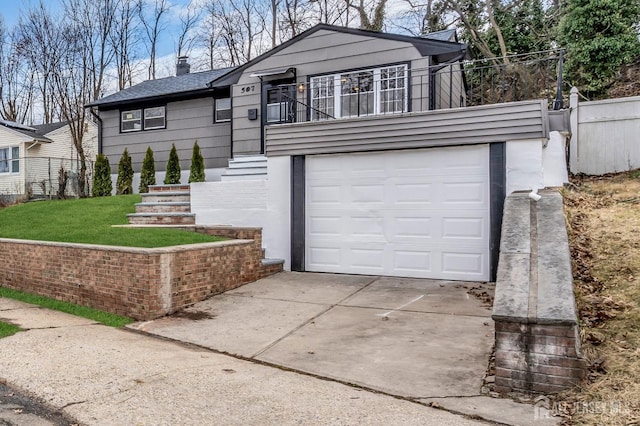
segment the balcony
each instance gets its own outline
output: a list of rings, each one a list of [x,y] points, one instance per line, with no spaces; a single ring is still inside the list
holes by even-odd
[[[511,56],[494,60],[467,61],[462,63],[438,65],[422,69],[410,69],[403,65],[312,78],[309,82],[278,86],[270,91],[266,108],[267,124],[284,124],[370,117],[393,116],[410,113],[541,99],[545,100],[550,109],[562,109],[563,102],[561,90],[562,81],[558,77],[562,68],[562,52],[558,50]]]

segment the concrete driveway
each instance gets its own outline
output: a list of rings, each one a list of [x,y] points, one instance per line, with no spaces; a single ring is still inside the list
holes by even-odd
[[[479,395],[494,340],[490,306],[472,293],[492,293],[494,287],[488,284],[382,277],[285,272],[258,281],[199,303],[179,314],[153,321],[133,324],[131,328],[246,358],[252,359],[416,400]]]

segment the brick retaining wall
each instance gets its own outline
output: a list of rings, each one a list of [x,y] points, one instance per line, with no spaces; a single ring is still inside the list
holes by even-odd
[[[530,199],[527,193],[513,193],[507,197],[505,204],[499,262],[493,311],[496,344],[495,365],[495,391],[502,393],[514,391],[538,393],[551,393],[561,391],[577,384],[585,377],[586,367],[581,351],[569,250],[561,195],[555,191],[546,190],[539,193],[543,197],[537,202]]]
[[[176,311],[196,302],[282,270],[282,264],[263,266],[262,261],[261,232],[260,228],[243,228],[233,231],[226,227],[218,228],[198,227],[198,232],[235,238],[239,235],[251,237],[219,242],[150,249],[4,239],[0,239],[0,286],[42,295],[56,299],[70,302],[141,320],[153,319]]]

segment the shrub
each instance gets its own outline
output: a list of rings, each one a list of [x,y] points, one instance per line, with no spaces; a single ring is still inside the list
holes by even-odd
[[[195,182],[205,182],[204,160],[202,155],[198,144],[196,139],[193,148],[191,162],[189,179],[188,183]]]
[[[180,184],[180,176],[181,172],[178,155],[174,143],[170,152],[169,158],[167,163],[165,179],[164,180],[164,184]]]
[[[120,159],[118,167],[118,173],[116,187],[116,195],[133,194],[132,180],[133,182],[133,174],[132,161],[127,149],[126,147]]]
[[[111,170],[108,158],[102,154],[98,154],[96,159],[92,195],[95,197],[106,196],[110,196],[112,192]]]
[[[146,153],[143,163],[141,173],[139,189],[139,193],[148,193],[148,187],[156,184],[155,173],[155,169],[154,158],[152,149],[148,146]]]

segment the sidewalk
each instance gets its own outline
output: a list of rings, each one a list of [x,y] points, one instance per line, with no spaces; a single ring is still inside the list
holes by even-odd
[[[419,404],[313,377],[238,359],[208,351],[96,324],[88,320],[6,299],[0,299],[0,317],[28,330],[0,340],[0,379],[86,425],[256,425],[329,424],[351,425],[362,424],[408,425],[478,425],[486,423]]]

